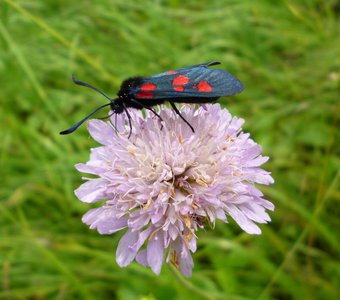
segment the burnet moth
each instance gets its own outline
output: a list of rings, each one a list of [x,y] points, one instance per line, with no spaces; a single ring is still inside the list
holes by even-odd
[[[210,69],[207,67],[220,64],[220,62],[211,62],[202,64],[176,69],[148,77],[133,77],[128,79],[123,82],[118,93],[118,98],[113,99],[95,87],[87,83],[77,80],[72,76],[73,83],[84,86],[95,90],[107,98],[110,102],[99,107],[70,128],[59,133],[64,135],[72,133],[85,121],[98,111],[106,106],[110,106],[113,114],[120,114],[125,112],[129,121],[130,131],[130,137],[132,128],[131,123],[131,119],[128,108],[142,109],[144,108],[153,112],[158,118],[162,119],[158,114],[153,107],[168,101],[176,113],[191,129],[194,133],[194,128],[187,122],[175,105],[175,103],[207,103],[215,101],[220,97],[233,95],[242,92],[244,88],[241,82],[235,77],[226,71],[218,69]]]

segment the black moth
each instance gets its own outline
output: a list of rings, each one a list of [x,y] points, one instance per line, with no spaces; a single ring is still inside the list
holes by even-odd
[[[242,92],[244,88],[240,81],[235,77],[226,71],[217,69],[210,69],[207,67],[220,64],[220,62],[211,62],[173,70],[148,77],[135,77],[125,80],[122,84],[118,93],[118,98],[113,99],[95,87],[87,83],[77,80],[72,76],[73,82],[79,85],[85,86],[95,90],[107,98],[110,102],[99,107],[73,126],[65,131],[59,133],[64,135],[72,133],[85,121],[99,110],[110,105],[113,114],[120,114],[125,112],[129,121],[130,131],[130,137],[132,128],[131,123],[131,119],[128,108],[142,109],[144,108],[153,112],[158,118],[162,119],[154,109],[153,107],[168,101],[174,110],[180,117],[191,129],[194,133],[194,129],[184,118],[175,105],[175,103],[207,103],[215,101],[220,97],[233,95]]]

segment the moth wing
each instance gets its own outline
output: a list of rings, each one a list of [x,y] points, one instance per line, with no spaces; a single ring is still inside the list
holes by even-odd
[[[202,97],[209,98],[234,95],[241,92],[244,88],[242,84],[237,78],[226,71],[218,69],[208,69],[209,66],[220,64],[217,62],[210,62],[193,66],[172,70],[148,77],[143,78],[140,84],[134,87],[130,90],[131,96],[137,99],[148,98],[156,99]]]

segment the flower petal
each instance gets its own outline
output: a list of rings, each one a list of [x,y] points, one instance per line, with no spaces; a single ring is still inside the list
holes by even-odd
[[[131,232],[129,229],[121,239],[120,239],[118,247],[116,253],[116,258],[117,264],[121,267],[125,267],[131,263],[134,259],[136,255],[137,251],[133,250],[132,248],[133,244],[137,242],[138,238],[139,232]]]
[[[110,145],[115,138],[115,133],[114,129],[110,126],[108,122],[106,122],[96,119],[91,119],[87,124],[88,129],[92,137],[98,142],[103,145]]]
[[[145,267],[148,266],[149,266],[147,260],[147,250],[144,249],[139,252],[138,253],[136,257],[136,261],[141,265]]]
[[[82,184],[79,188],[75,190],[75,194],[79,199],[80,200],[87,203],[92,203],[96,202],[101,201],[107,197],[105,192],[106,192],[107,181],[103,179],[97,178],[99,179],[91,179],[88,181]]]
[[[160,274],[161,268],[163,263],[164,255],[164,248],[162,235],[158,233],[156,233],[149,241],[147,248],[147,260],[148,264],[156,275]]]
[[[261,230],[256,224],[249,220],[249,218],[245,216],[245,214],[239,209],[236,206],[232,205],[228,205],[227,207],[227,211],[229,214],[237,223],[243,230],[250,234],[261,234]]]
[[[115,211],[110,207],[101,207],[92,209],[83,216],[82,220],[85,224],[90,225],[90,229],[97,229],[100,234],[112,234],[126,227],[128,218],[127,216],[124,216],[118,219],[117,220],[117,215]]]

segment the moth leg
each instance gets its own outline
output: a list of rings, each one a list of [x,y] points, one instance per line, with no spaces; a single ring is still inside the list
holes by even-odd
[[[130,130],[128,138],[129,139],[132,133],[132,129],[131,116],[128,111],[127,106],[126,108],[125,104],[123,104],[124,110],[127,115],[129,124]]]
[[[111,114],[105,117],[100,117],[97,119],[104,120],[110,118],[112,116],[114,116],[112,115],[116,113],[114,112],[111,113]]]
[[[162,118],[153,108],[149,107],[144,107],[154,113],[160,120],[162,123],[163,119]],[[161,130],[163,129],[163,124],[161,123],[160,131]]]
[[[118,132],[117,127],[117,115],[118,115],[116,112],[115,117],[115,123],[114,127],[116,128],[116,134]]]
[[[110,122],[114,129],[116,134],[117,134],[118,130],[117,129],[117,113],[113,112],[111,114],[105,117],[101,117],[97,119],[103,120],[107,119],[111,117],[115,114],[115,124],[114,124],[111,122]]]
[[[163,121],[162,117],[152,108],[150,107],[144,107],[154,113],[161,121]]]
[[[151,107],[146,106],[142,103],[134,99],[132,99],[130,100],[136,103],[146,109],[149,110],[155,114],[153,115],[155,115],[162,121],[163,121],[162,117]]]
[[[169,102],[172,107],[176,113],[191,129],[194,133],[195,132],[194,129],[188,121],[182,116],[177,108],[173,102]]]
[[[143,107],[148,110],[149,110],[154,113],[154,115],[158,117],[161,120],[159,121],[163,121],[162,117],[152,108],[144,105],[144,104],[134,99],[132,99],[130,100],[136,103],[142,107]],[[161,122],[161,129],[160,127],[161,131],[163,129],[163,125]]]

